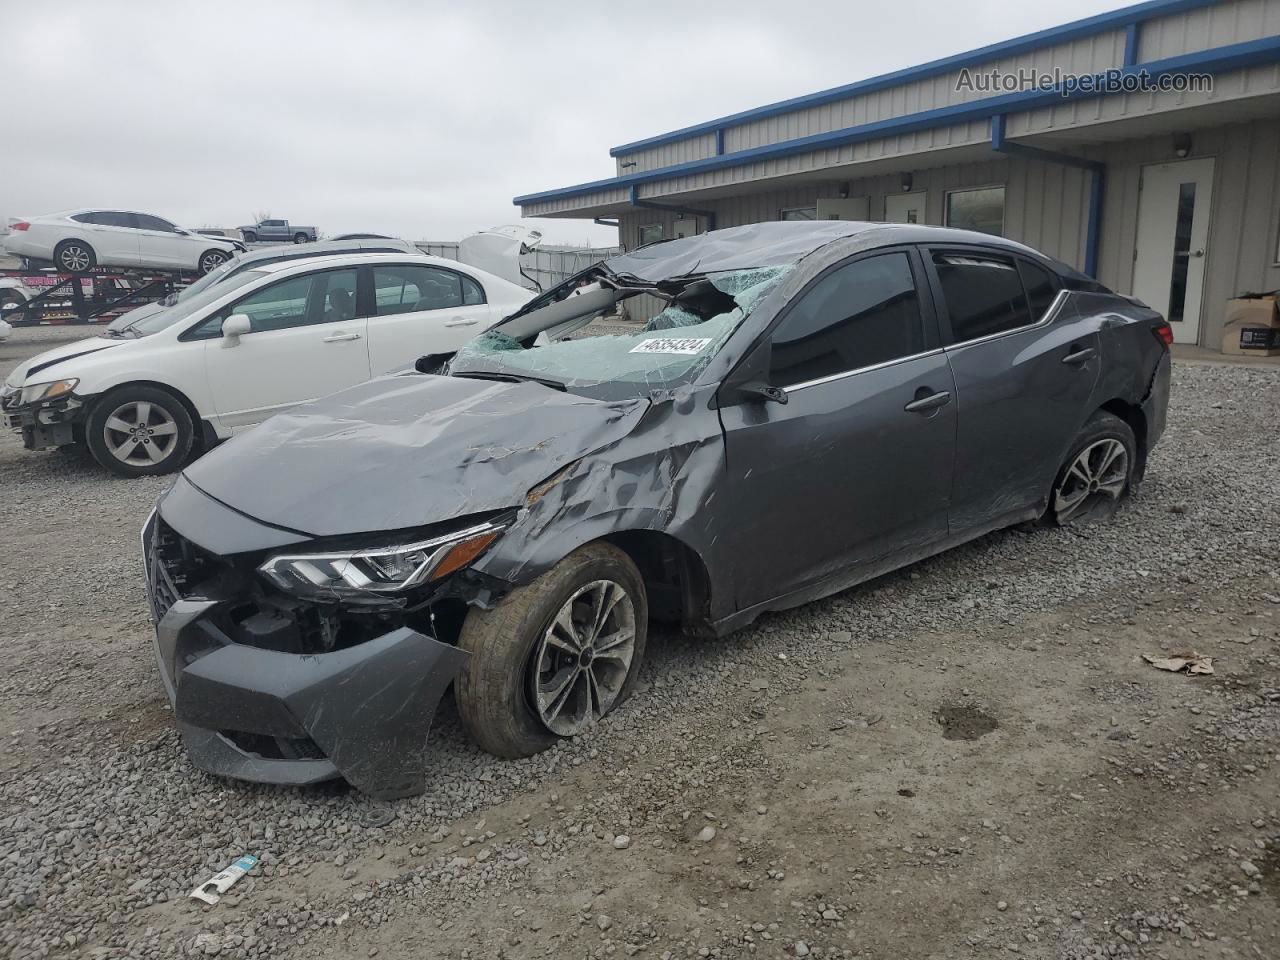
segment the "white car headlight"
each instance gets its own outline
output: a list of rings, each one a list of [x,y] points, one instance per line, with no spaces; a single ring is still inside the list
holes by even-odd
[[[259,572],[281,589],[293,595],[318,600],[351,600],[381,596],[406,590],[443,577],[469,564],[494,542],[504,529],[501,525],[487,523],[451,534],[422,541],[354,551],[273,555],[258,567]]]
[[[78,385],[78,378],[70,378],[40,383],[23,385],[22,389],[20,403],[24,405],[52,399],[68,394]]]

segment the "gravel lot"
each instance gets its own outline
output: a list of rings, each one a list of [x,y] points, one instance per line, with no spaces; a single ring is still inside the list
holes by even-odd
[[[26,452],[7,434],[0,450],[0,954],[18,957],[610,957],[1090,958],[1094,957],[1280,957],[1280,658],[1280,369],[1176,364],[1170,431],[1153,456],[1147,484],[1113,523],[1080,531],[1006,531],[825,601],[772,617],[722,642],[654,637],[639,694],[594,736],[522,762],[498,762],[466,744],[446,702],[428,747],[436,773],[425,796],[389,805],[336,786],[297,791],[221,781],[191,769],[179,747],[152,660],[138,554],[137,531],[165,480],[118,481],[72,455]],[[247,851],[264,862],[215,908],[186,899],[190,888]],[[1216,658],[1213,677],[1156,672],[1139,655],[1191,648]],[[18,360],[84,329],[20,330],[0,348],[0,377]]]

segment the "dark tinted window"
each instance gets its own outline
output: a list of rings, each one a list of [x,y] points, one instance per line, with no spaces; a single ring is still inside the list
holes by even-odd
[[[171,223],[155,216],[143,214],[135,214],[138,228],[142,229],[175,233],[177,232],[176,227]]]
[[[965,253],[934,252],[933,261],[942,287],[954,341],[962,342],[1028,325],[1032,320],[1020,277],[1011,259]]]
[[[850,263],[839,267],[818,281],[783,319],[772,335],[770,380],[774,386],[786,386],[917,354],[925,349],[919,304],[908,257],[905,253],[890,253]]]
[[[1057,283],[1050,273],[1042,267],[1029,261],[1019,259],[1018,268],[1026,293],[1029,299],[1031,316],[1034,322],[1042,319],[1057,294]]]
[[[72,218],[79,222],[88,224],[128,228],[135,227],[133,215],[124,212],[112,211],[95,211],[77,215]]]

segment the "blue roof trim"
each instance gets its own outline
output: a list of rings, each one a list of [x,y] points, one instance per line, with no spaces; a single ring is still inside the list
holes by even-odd
[[[646,148],[679,141],[725,128],[888,88],[986,62],[999,57],[1011,56],[1120,28],[1157,16],[1169,15],[1212,5],[1220,0],[1148,0],[1137,4],[937,60],[822,91],[770,104],[611,148],[610,156],[621,156]]]
[[[629,187],[687,175],[734,167],[761,160],[785,157],[882,137],[990,117],[1000,113],[1023,111],[1070,100],[1090,99],[1103,94],[1077,91],[1068,98],[1056,90],[1032,90],[1001,95],[916,113],[637,173],[516,197],[512,203],[523,205]],[[1153,76],[1177,72],[1194,71],[1210,73],[1237,69],[1280,60],[1280,35],[1278,35],[1130,66],[1117,71],[1125,75],[1146,71]]]

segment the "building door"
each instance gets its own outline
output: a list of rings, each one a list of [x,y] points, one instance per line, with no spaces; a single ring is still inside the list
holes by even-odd
[[[1193,344],[1199,341],[1214,165],[1212,157],[1147,166],[1142,171],[1133,284],[1133,294],[1164,315],[1171,324],[1176,342]]]
[[[926,223],[925,215],[927,192],[922,191],[907,193],[886,195],[885,202],[885,222],[898,223],[922,224]]]

